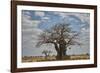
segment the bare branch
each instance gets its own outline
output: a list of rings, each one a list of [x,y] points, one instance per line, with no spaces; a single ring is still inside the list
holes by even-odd
[[[79,46],[83,44],[78,41],[74,39],[78,39],[77,36],[81,33],[76,33],[70,38],[69,39],[67,42],[66,48],[67,47],[71,45],[79,45]]]

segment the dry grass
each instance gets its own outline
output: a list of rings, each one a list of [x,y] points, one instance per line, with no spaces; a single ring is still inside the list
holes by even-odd
[[[56,56],[50,56],[46,57],[42,56],[30,56],[28,57],[26,56],[22,58],[22,62],[35,62],[48,61],[57,61],[56,58]],[[80,60],[91,59],[88,57],[90,56],[86,54],[83,54],[79,55],[73,55],[67,56],[63,56],[63,60]]]

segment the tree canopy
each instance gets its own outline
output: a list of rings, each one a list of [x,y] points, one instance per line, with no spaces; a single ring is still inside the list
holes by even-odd
[[[76,39],[80,38],[78,37],[80,33],[72,30],[69,24],[64,23],[60,23],[58,24],[57,24],[48,29],[44,30],[44,31],[39,37],[39,41],[36,46],[42,46],[40,45],[50,43],[54,44],[56,52],[57,52],[57,59],[61,59],[63,58],[61,57],[66,55],[66,52],[69,46],[74,45],[81,45],[81,43]]]

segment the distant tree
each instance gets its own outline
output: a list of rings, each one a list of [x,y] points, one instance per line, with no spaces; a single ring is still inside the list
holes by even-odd
[[[61,24],[57,24],[52,27],[49,29],[44,31],[44,33],[42,33],[39,37],[39,41],[36,46],[41,46],[42,44],[46,44],[50,43],[53,44],[57,53],[56,59],[58,60],[62,60],[64,58],[61,56],[65,56],[66,54],[67,49],[70,49],[69,46],[74,45],[80,45],[81,43],[77,40],[78,38],[79,32],[73,31],[72,30],[69,25],[70,24],[62,23]],[[47,57],[47,54],[45,50],[44,52]]]
[[[89,53],[86,53],[86,55],[89,55]]]
[[[50,57],[50,55],[52,52],[53,51],[44,50],[43,49],[42,54],[44,54],[46,59],[49,55]]]

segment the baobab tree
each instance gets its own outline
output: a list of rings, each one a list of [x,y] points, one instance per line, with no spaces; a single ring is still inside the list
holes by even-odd
[[[57,53],[56,59],[59,60],[63,60],[63,56],[67,55],[66,54],[66,52],[70,47],[72,45],[80,45],[80,42],[76,39],[78,39],[79,32],[73,31],[72,30],[70,27],[70,25],[65,23],[59,23],[61,24],[57,24],[53,26],[49,29],[44,30],[44,31],[39,37],[39,41],[36,46],[39,46],[43,44],[48,44],[49,43],[53,44]]]

